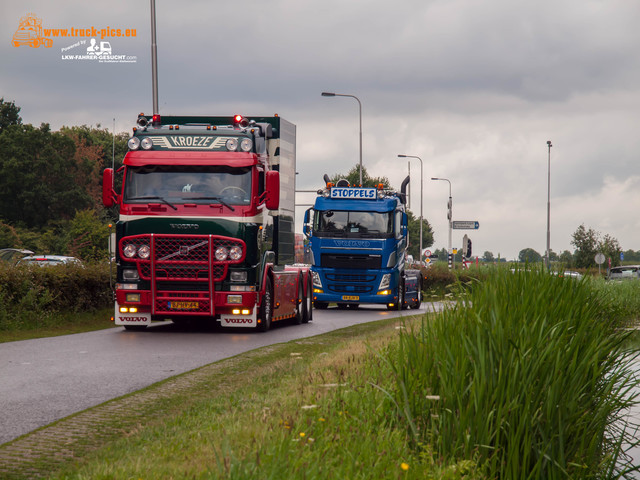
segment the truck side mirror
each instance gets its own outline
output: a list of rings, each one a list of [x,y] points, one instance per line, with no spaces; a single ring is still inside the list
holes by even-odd
[[[265,205],[268,210],[276,210],[279,208],[280,192],[280,188],[279,171],[266,171],[265,185],[266,197]]]
[[[103,205],[108,208],[114,206],[116,202],[116,197],[115,193],[113,189],[114,176],[114,172],[112,168],[106,168],[103,173],[102,193],[102,197]]]
[[[310,208],[306,210],[304,215],[303,230],[304,235],[305,235],[308,239],[311,234],[310,215],[312,208]]]

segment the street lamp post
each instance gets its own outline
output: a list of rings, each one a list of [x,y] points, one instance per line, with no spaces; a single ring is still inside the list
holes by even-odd
[[[546,263],[547,269],[550,269],[550,150],[552,146],[551,140],[547,141],[548,149],[548,192],[547,215],[547,221],[546,244]]]
[[[449,183],[449,191],[448,210],[447,214],[449,223],[448,248],[448,252],[449,256],[452,256],[452,200],[451,187],[451,183],[449,179],[443,178],[432,177],[431,180],[436,180],[445,181]],[[451,262],[449,262],[449,266],[451,269]]]
[[[420,228],[419,249],[420,247],[419,256],[419,261],[421,266],[422,264],[423,240],[423,162],[421,158],[417,156],[399,154],[398,157],[401,158],[414,158],[419,160],[421,168],[420,171],[420,181],[421,179],[420,186]]]
[[[361,102],[358,97],[348,94],[342,94],[330,92],[322,92],[321,96],[328,97],[335,97],[337,96],[354,98],[358,103],[359,107],[359,181],[361,187],[363,183],[362,176],[362,116],[362,106]]]

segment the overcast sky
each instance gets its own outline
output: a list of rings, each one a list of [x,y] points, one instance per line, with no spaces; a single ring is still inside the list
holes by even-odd
[[[435,231],[435,249],[448,246],[446,210],[449,185],[430,177],[448,178],[452,184],[453,220],[477,220],[481,227],[476,231],[453,230],[453,247],[460,246],[465,232],[473,240],[474,254],[482,256],[486,250],[511,260],[525,247],[543,254],[546,248],[548,143],[551,139],[551,247],[554,252],[573,251],[571,236],[580,224],[616,238],[624,249],[640,250],[640,133],[640,3],[632,0],[426,0],[366,1],[246,0],[242,2],[158,0],[156,4],[160,114],[269,115],[276,113],[297,125],[297,189],[321,188],[323,174],[345,173],[358,163],[358,104],[354,98],[323,98],[322,90],[354,95],[362,101],[363,163],[372,176],[386,176],[396,188],[407,174],[407,160],[396,157],[401,154],[420,156],[424,166],[423,214]],[[49,123],[53,129],[87,123],[129,132],[139,112],[152,112],[150,10],[149,1],[3,0],[0,4],[0,96],[20,106],[23,123]],[[22,18],[31,11],[41,19],[43,28],[135,29],[136,37],[95,38],[110,43],[113,54],[135,57],[129,64],[63,59],[63,55],[85,55],[91,37],[52,37],[52,48],[13,47],[12,40]],[[411,210],[420,215],[420,161],[411,160]],[[313,203],[313,194],[298,194],[298,203]]]

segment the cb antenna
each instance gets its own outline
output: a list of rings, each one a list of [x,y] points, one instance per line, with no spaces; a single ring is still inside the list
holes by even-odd
[[[153,114],[159,114],[158,99],[158,83],[157,60],[156,26],[155,0],[150,0],[151,12],[151,49],[152,71],[152,80]]]

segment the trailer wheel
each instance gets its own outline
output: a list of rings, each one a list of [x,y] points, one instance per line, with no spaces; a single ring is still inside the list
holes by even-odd
[[[262,299],[260,306],[259,313],[259,318],[261,321],[256,328],[260,331],[265,332],[270,328],[272,322],[273,310],[273,292],[271,279],[267,275],[265,283],[265,292]]]
[[[422,282],[418,280],[418,285],[417,298],[416,300],[411,306],[412,309],[419,309],[421,305],[422,301]]]
[[[303,323],[307,323],[312,320],[313,314],[313,299],[312,301],[313,290],[312,279],[310,273],[307,276],[307,282],[305,299],[304,304],[304,308]]]
[[[296,313],[294,319],[294,324],[298,325],[302,323],[304,320],[305,315],[304,311],[305,307],[305,301],[303,285],[303,278],[301,274],[298,279],[298,292],[296,300]]]

